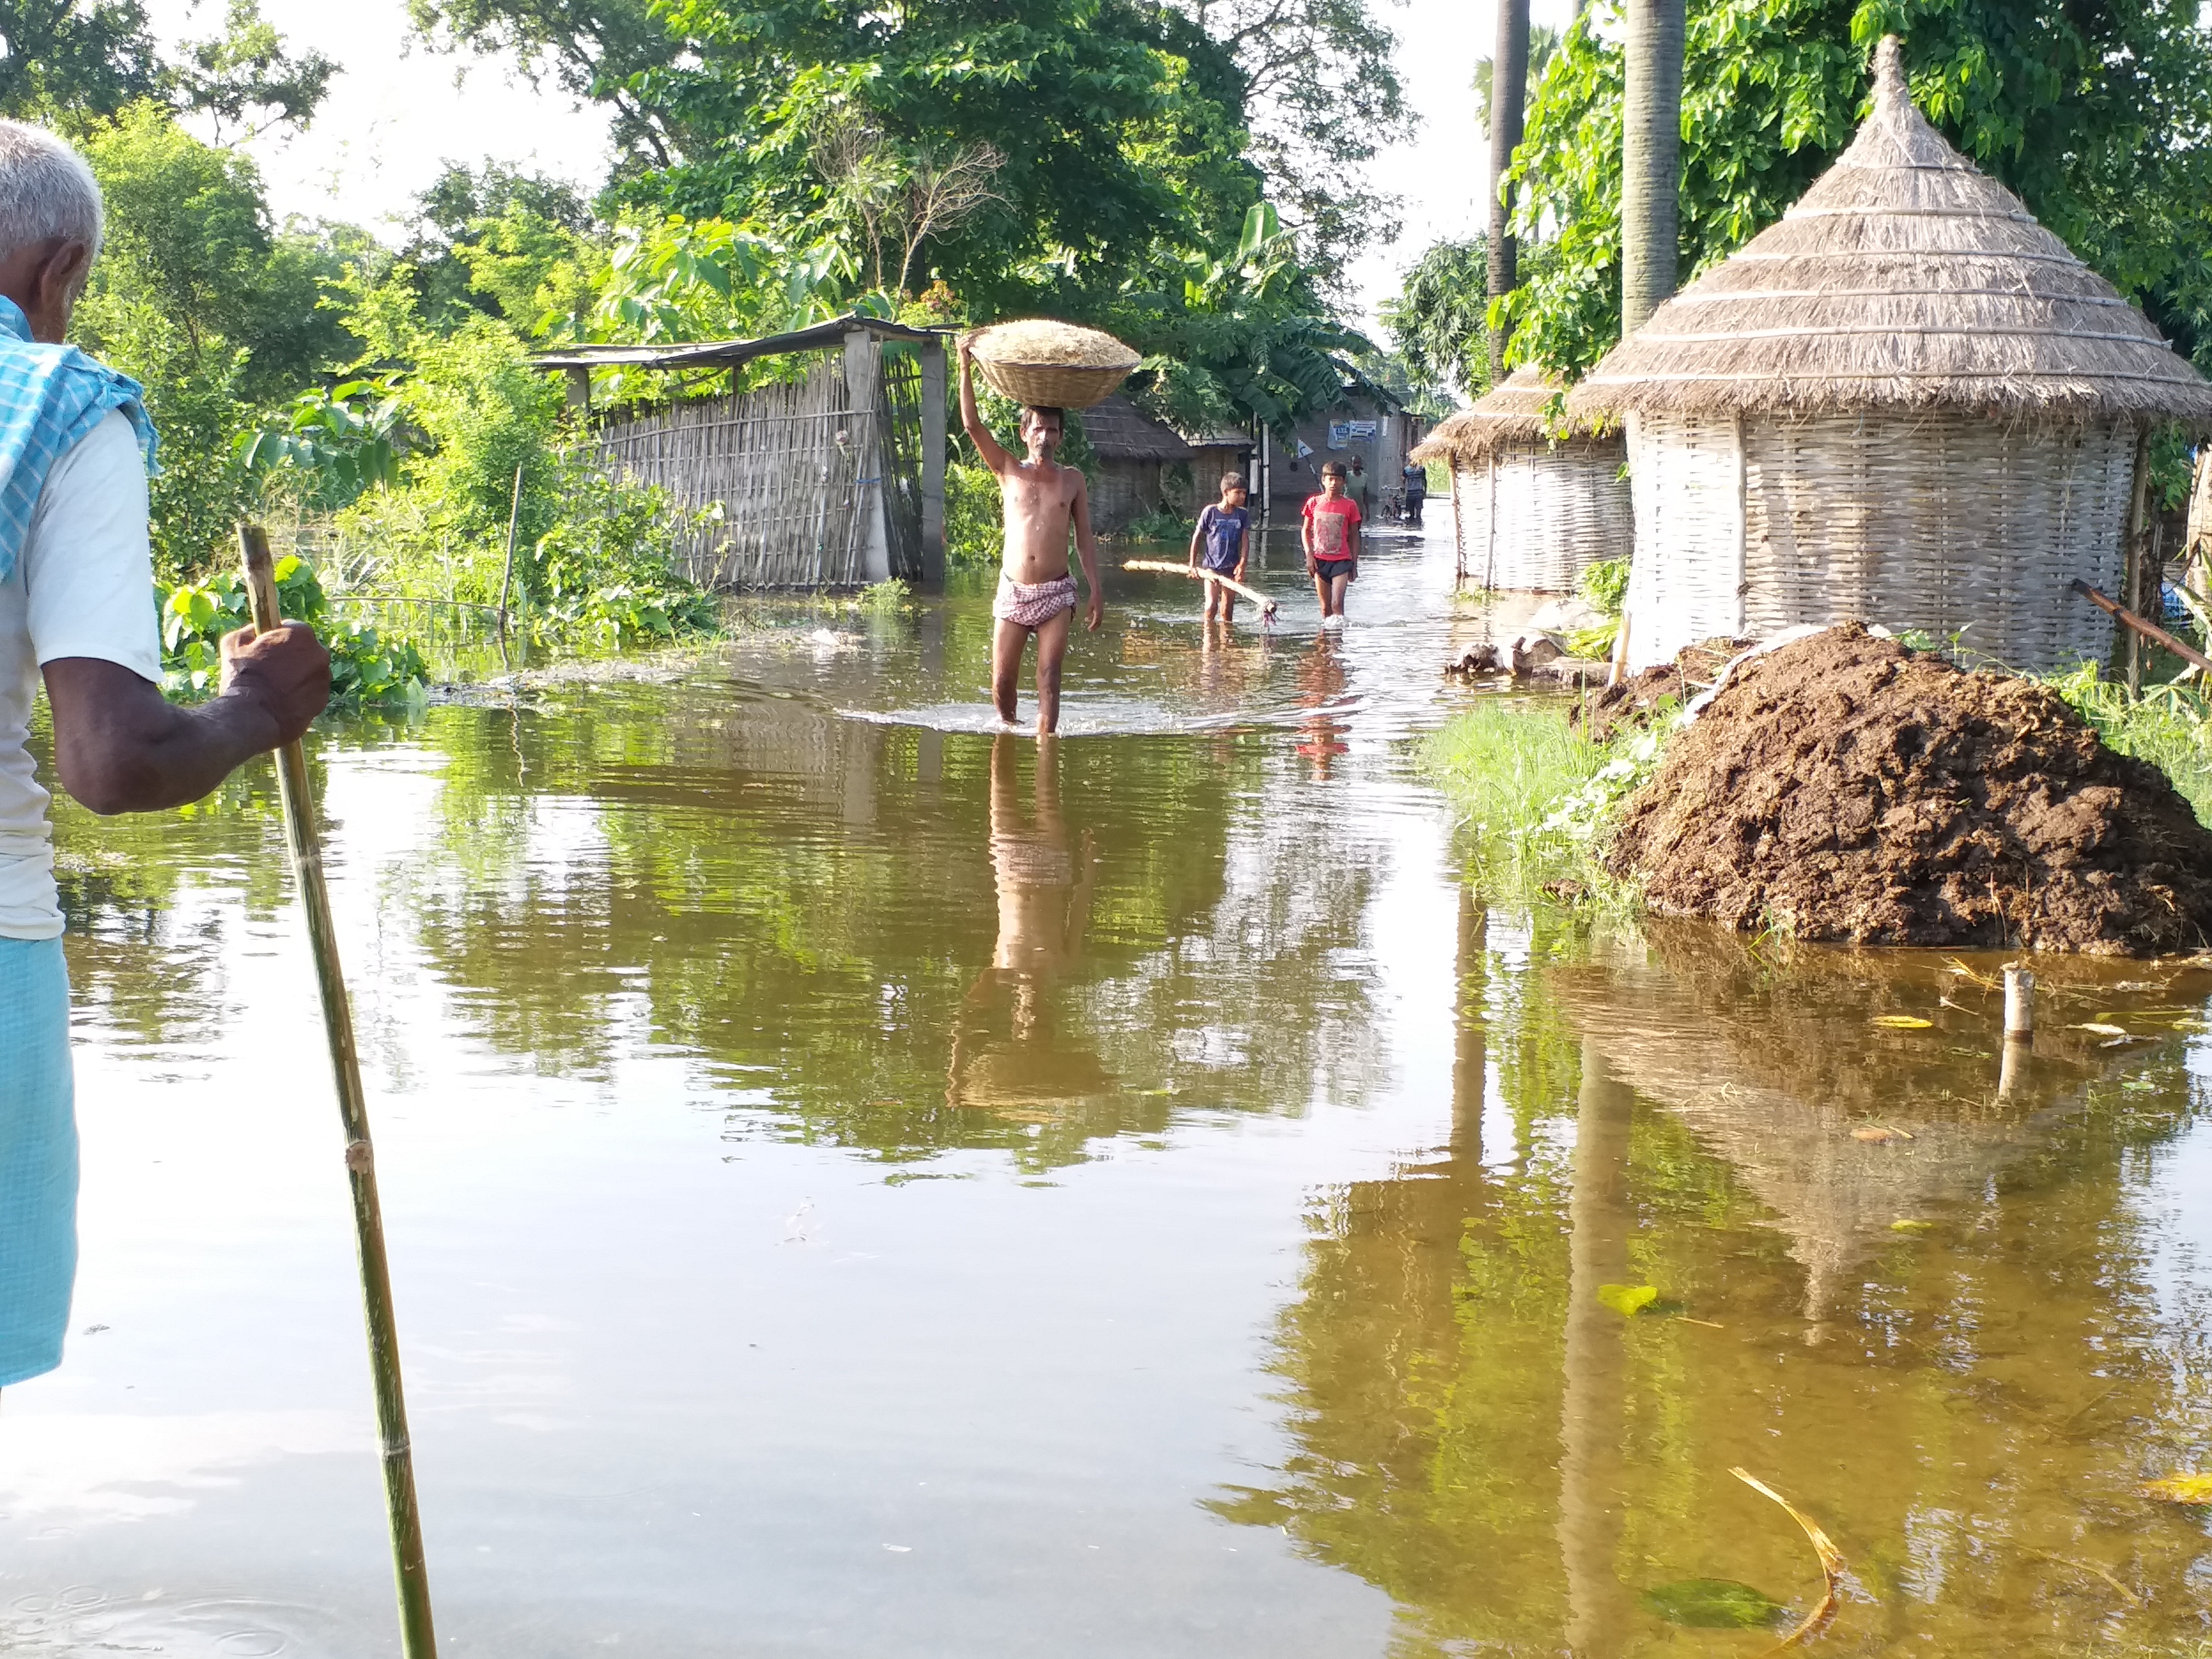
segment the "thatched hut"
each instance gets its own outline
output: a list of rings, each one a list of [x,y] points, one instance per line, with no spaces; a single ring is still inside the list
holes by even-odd
[[[1451,465],[1458,577],[1495,589],[1555,592],[1571,592],[1588,564],[1629,553],[1633,530],[1630,490],[1620,477],[1626,451],[1618,434],[1581,432],[1554,439],[1545,418],[1559,384],[1534,367],[1522,367],[1468,410],[1446,418],[1411,454],[1414,460],[1444,459]]]
[[[1673,299],[1594,369],[1567,401],[1571,415],[1626,418],[1639,550],[1628,595],[1630,665],[1662,661],[1686,642],[1858,618],[1925,632],[2025,670],[2048,670],[2109,650],[2112,623],[2068,590],[2075,578],[2118,591],[2142,439],[2154,422],[2212,423],[2212,388],[2129,302],[1939,136],[1911,102],[1894,38],[1876,50],[1874,110],[1849,149],[1783,219]]]

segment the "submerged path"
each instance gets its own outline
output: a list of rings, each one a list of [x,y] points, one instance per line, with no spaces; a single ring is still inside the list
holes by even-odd
[[[738,641],[678,684],[562,687],[520,708],[436,708],[416,726],[319,732],[314,756],[378,1139],[433,1583],[452,1651],[532,1659],[602,1654],[1376,1656],[1758,1653],[1820,1594],[1802,1535],[1726,1472],[1741,1463],[1820,1520],[1850,1563],[1832,1652],[2156,1653],[2194,1634],[2206,1544],[2193,1514],[2146,1503],[2137,1482],[2207,1465],[2204,1009],[2142,967],[2055,975],[2044,1050],[2002,1098],[1986,995],[1936,958],[1765,952],[1698,929],[1595,935],[1563,916],[1492,911],[1455,880],[1448,810],[1411,772],[1405,741],[1448,711],[1437,670],[1478,636],[1480,614],[1451,606],[1448,528],[1379,546],[1328,640],[1280,538],[1255,580],[1285,597],[1282,628],[1207,647],[1188,583],[1116,577],[1108,627],[1073,648],[1064,742],[994,736],[983,702],[988,597],[980,586],[897,616]],[[191,814],[113,824],[61,814],[86,1149],[83,1267],[68,1361],[0,1414],[0,1647],[27,1653],[383,1656],[394,1644],[345,1206],[307,969],[265,776]]]

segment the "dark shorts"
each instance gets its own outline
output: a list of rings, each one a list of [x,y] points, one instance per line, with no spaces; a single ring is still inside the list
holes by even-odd
[[[1200,561],[1201,567],[1219,574],[1233,576],[1242,556],[1238,554],[1231,554],[1224,558],[1218,559],[1210,553],[1201,555]]]
[[[1335,558],[1316,558],[1312,562],[1317,578],[1323,580],[1333,580],[1339,577],[1350,578],[1355,575],[1356,560],[1351,557]]]

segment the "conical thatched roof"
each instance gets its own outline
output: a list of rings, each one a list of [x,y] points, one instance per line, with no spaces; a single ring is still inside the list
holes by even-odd
[[[1416,460],[1446,459],[1459,466],[1479,465],[1498,446],[1510,441],[1541,442],[1558,434],[1545,418],[1547,409],[1564,385],[1558,376],[1531,365],[1519,368],[1472,406],[1443,420],[1410,454]]]
[[[1849,148],[1783,219],[1659,308],[1641,331],[1603,359],[1569,399],[1570,412],[1595,415],[1953,408],[1993,414],[2078,420],[2134,416],[2212,423],[2212,387],[2118,292],[2037,222],[2018,198],[1951,148],[1912,105],[1893,36],[1875,52],[1874,110]]]

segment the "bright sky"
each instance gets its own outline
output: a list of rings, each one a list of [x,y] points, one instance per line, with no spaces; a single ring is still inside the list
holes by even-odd
[[[1437,240],[1463,238],[1486,227],[1487,139],[1480,126],[1473,81],[1476,60],[1492,54],[1497,16],[1492,0],[1382,0],[1375,9],[1399,37],[1398,68],[1410,104],[1422,119],[1413,141],[1379,155],[1371,170],[1376,184],[1406,198],[1402,232],[1395,244],[1373,248],[1353,264],[1354,287],[1365,322],[1373,327],[1375,306],[1397,290],[1403,272]],[[1572,15],[1571,0],[1531,0],[1532,22],[1559,28]]]
[[[608,171],[607,120],[599,111],[580,108],[550,84],[542,92],[511,77],[501,64],[471,55],[440,56],[415,45],[402,0],[262,0],[262,13],[296,52],[316,49],[337,61],[343,70],[313,126],[303,135],[262,139],[252,147],[263,169],[275,214],[344,220],[386,233],[449,160],[477,163],[488,157],[556,175],[595,191]],[[224,0],[150,0],[149,12],[164,44],[219,33]]]
[[[607,172],[606,119],[550,88],[537,90],[490,60],[436,55],[412,43],[403,0],[263,0],[263,13],[296,50],[320,50],[343,66],[320,115],[307,135],[266,138],[254,144],[276,215],[346,220],[387,233],[448,160],[526,166],[594,188]],[[1435,240],[1467,235],[1484,225],[1487,151],[1471,85],[1475,61],[1490,52],[1495,21],[1491,0],[1379,0],[1376,10],[1401,38],[1400,71],[1422,124],[1413,143],[1387,150],[1372,166],[1376,183],[1407,198],[1402,234],[1395,243],[1370,249],[1353,266],[1359,307],[1371,326],[1376,303],[1396,289],[1403,270]],[[155,30],[168,43],[218,32],[222,0],[150,0]],[[1570,0],[1534,0],[1534,21],[1558,26],[1570,15]]]

